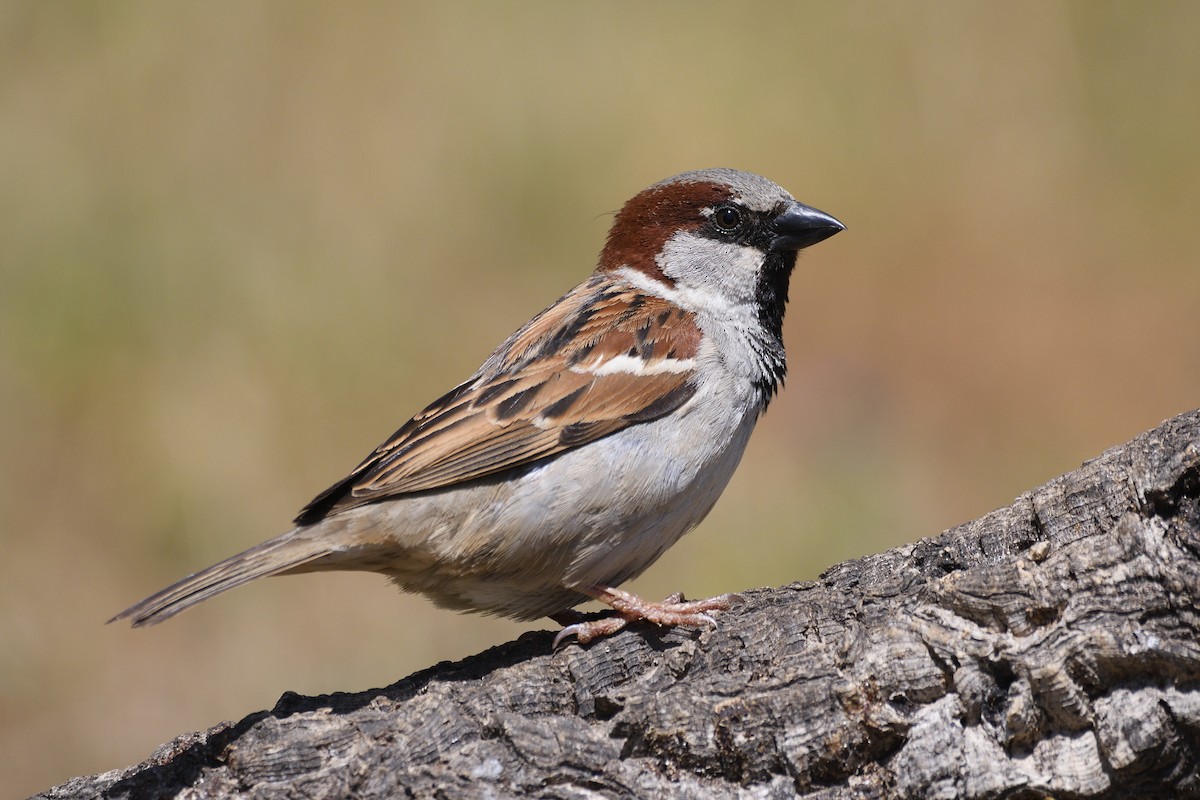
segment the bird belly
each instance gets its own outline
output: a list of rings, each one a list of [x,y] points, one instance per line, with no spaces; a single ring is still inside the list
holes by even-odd
[[[423,593],[442,606],[528,620],[567,609],[589,599],[577,590],[598,586],[614,587],[640,574],[706,516],[734,473],[757,416],[715,418],[711,402],[707,415],[684,408],[672,418],[633,426],[524,470],[518,477],[509,474],[348,510],[321,524],[345,524],[349,538],[371,543],[342,567],[384,572],[405,591]]]

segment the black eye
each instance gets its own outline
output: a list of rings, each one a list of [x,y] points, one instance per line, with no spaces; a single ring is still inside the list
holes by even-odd
[[[713,213],[712,218],[716,226],[723,232],[729,233],[735,231],[741,226],[742,220],[742,213],[738,208],[731,206],[723,206],[716,209]]]

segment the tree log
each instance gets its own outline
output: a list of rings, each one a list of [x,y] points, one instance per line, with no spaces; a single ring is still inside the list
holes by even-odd
[[[535,632],[460,662],[439,664],[383,689],[315,697],[285,693],[273,709],[172,740],[138,766],[69,781],[39,798],[255,797],[540,797],[1077,798],[1200,797],[1200,410],[1182,415],[1019,497],[1012,505],[923,541],[833,567],[815,581],[751,592],[711,630],[660,630],[642,623],[584,648],[572,643],[552,652],[552,632]]]

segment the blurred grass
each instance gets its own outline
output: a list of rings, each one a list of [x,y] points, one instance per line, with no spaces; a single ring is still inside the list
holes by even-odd
[[[589,271],[614,209],[644,185],[687,168],[726,165],[759,171],[848,223],[848,231],[800,259],[787,328],[792,374],[713,516],[634,586],[652,596],[683,588],[691,596],[812,577],[833,562],[933,533],[984,512],[1200,400],[1199,158],[1200,6],[1186,3],[634,4],[197,4],[13,2],[0,10],[0,549],[0,795],[26,795],[72,776],[136,762],[169,737],[269,706],[284,689],[314,693],[382,686],[434,661],[473,653],[530,627],[438,611],[371,576],[321,576],[262,582],[148,632],[103,627],[102,620],[153,589],[285,528],[292,514],[422,405],[471,372],[497,342]]]

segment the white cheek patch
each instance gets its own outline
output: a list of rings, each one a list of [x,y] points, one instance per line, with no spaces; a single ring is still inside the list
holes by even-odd
[[[598,377],[615,374],[630,374],[644,376],[663,374],[678,374],[692,370],[695,366],[695,359],[660,359],[649,362],[639,357],[621,354],[608,358],[601,358],[583,367],[573,367],[575,371],[587,372]]]
[[[735,305],[754,301],[765,255],[758,249],[750,246],[716,241],[688,232],[678,232],[668,240],[656,258],[656,262],[665,275],[675,281],[677,290],[682,292],[699,291],[708,296],[709,303],[718,298]]]

